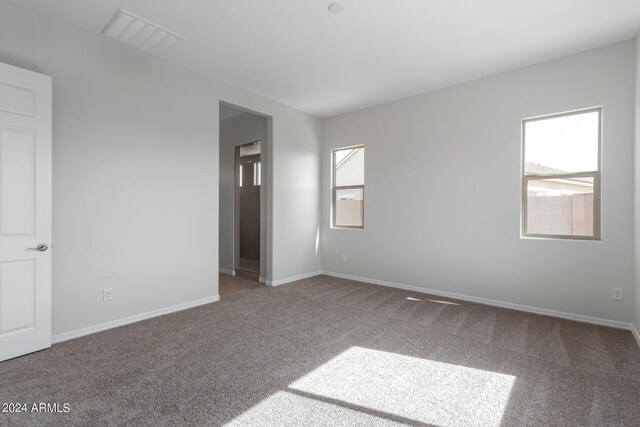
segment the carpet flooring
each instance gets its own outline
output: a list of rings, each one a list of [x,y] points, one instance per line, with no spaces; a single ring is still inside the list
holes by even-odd
[[[230,294],[218,302],[54,345],[51,349],[0,363],[0,403],[69,403],[69,413],[0,413],[0,425],[165,426],[193,425],[268,426],[340,426],[369,425],[452,426],[640,426],[640,351],[630,332],[322,276],[276,287],[263,287]]]
[[[256,279],[254,280],[237,275],[233,276],[225,274],[219,274],[219,293],[221,298],[231,295],[235,293],[253,289],[261,288],[265,286]]]

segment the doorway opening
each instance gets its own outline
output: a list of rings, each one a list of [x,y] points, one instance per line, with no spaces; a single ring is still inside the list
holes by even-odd
[[[267,248],[269,186],[268,182],[270,118],[234,105],[220,102],[220,145],[219,242],[220,296],[261,287],[266,281],[268,276],[269,254]]]
[[[235,147],[235,202],[234,235],[235,240],[234,251],[234,262],[236,274],[259,281],[260,267],[260,205],[261,183],[261,140],[251,142]]]

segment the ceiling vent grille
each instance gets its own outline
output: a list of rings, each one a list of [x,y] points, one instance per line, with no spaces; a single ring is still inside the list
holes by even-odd
[[[177,42],[185,38],[158,25],[141,18],[123,9],[119,9],[111,20],[107,25],[102,32],[109,37],[142,50],[158,55],[166,51]]]

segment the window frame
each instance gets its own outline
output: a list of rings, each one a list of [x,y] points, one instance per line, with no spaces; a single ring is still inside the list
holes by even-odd
[[[521,193],[522,197],[521,204],[521,238],[542,239],[573,240],[601,241],[601,172],[602,165],[601,160],[602,150],[603,106],[594,107],[522,119],[521,128]],[[548,174],[537,174],[525,175],[526,157],[525,147],[526,141],[526,123],[581,114],[591,113],[592,112],[598,112],[598,124],[597,171],[585,171],[568,173]],[[577,235],[555,234],[529,233],[527,231],[528,193],[528,182],[542,179],[573,178],[584,178],[586,177],[593,178],[593,235],[589,236]]]
[[[336,152],[344,150],[352,149],[365,148],[364,144],[342,147],[331,149],[331,167],[332,171],[331,175],[332,183],[331,181],[332,193],[332,203],[331,208],[332,212],[331,227],[333,229],[351,229],[360,230],[364,229],[365,211],[364,205],[365,197],[365,185],[336,186]],[[363,203],[361,219],[362,225],[358,226],[340,225],[336,224],[337,209],[336,211],[337,194],[338,190],[348,190],[351,189],[362,189],[362,199]]]

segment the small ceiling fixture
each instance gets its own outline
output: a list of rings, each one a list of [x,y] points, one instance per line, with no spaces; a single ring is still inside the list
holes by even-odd
[[[328,5],[328,9],[330,13],[337,14],[339,13],[343,10],[342,5],[341,5],[338,3],[333,2]]]
[[[124,43],[157,55],[164,52],[177,42],[185,38],[173,32],[123,9],[119,9],[104,29],[102,33],[109,37]]]

